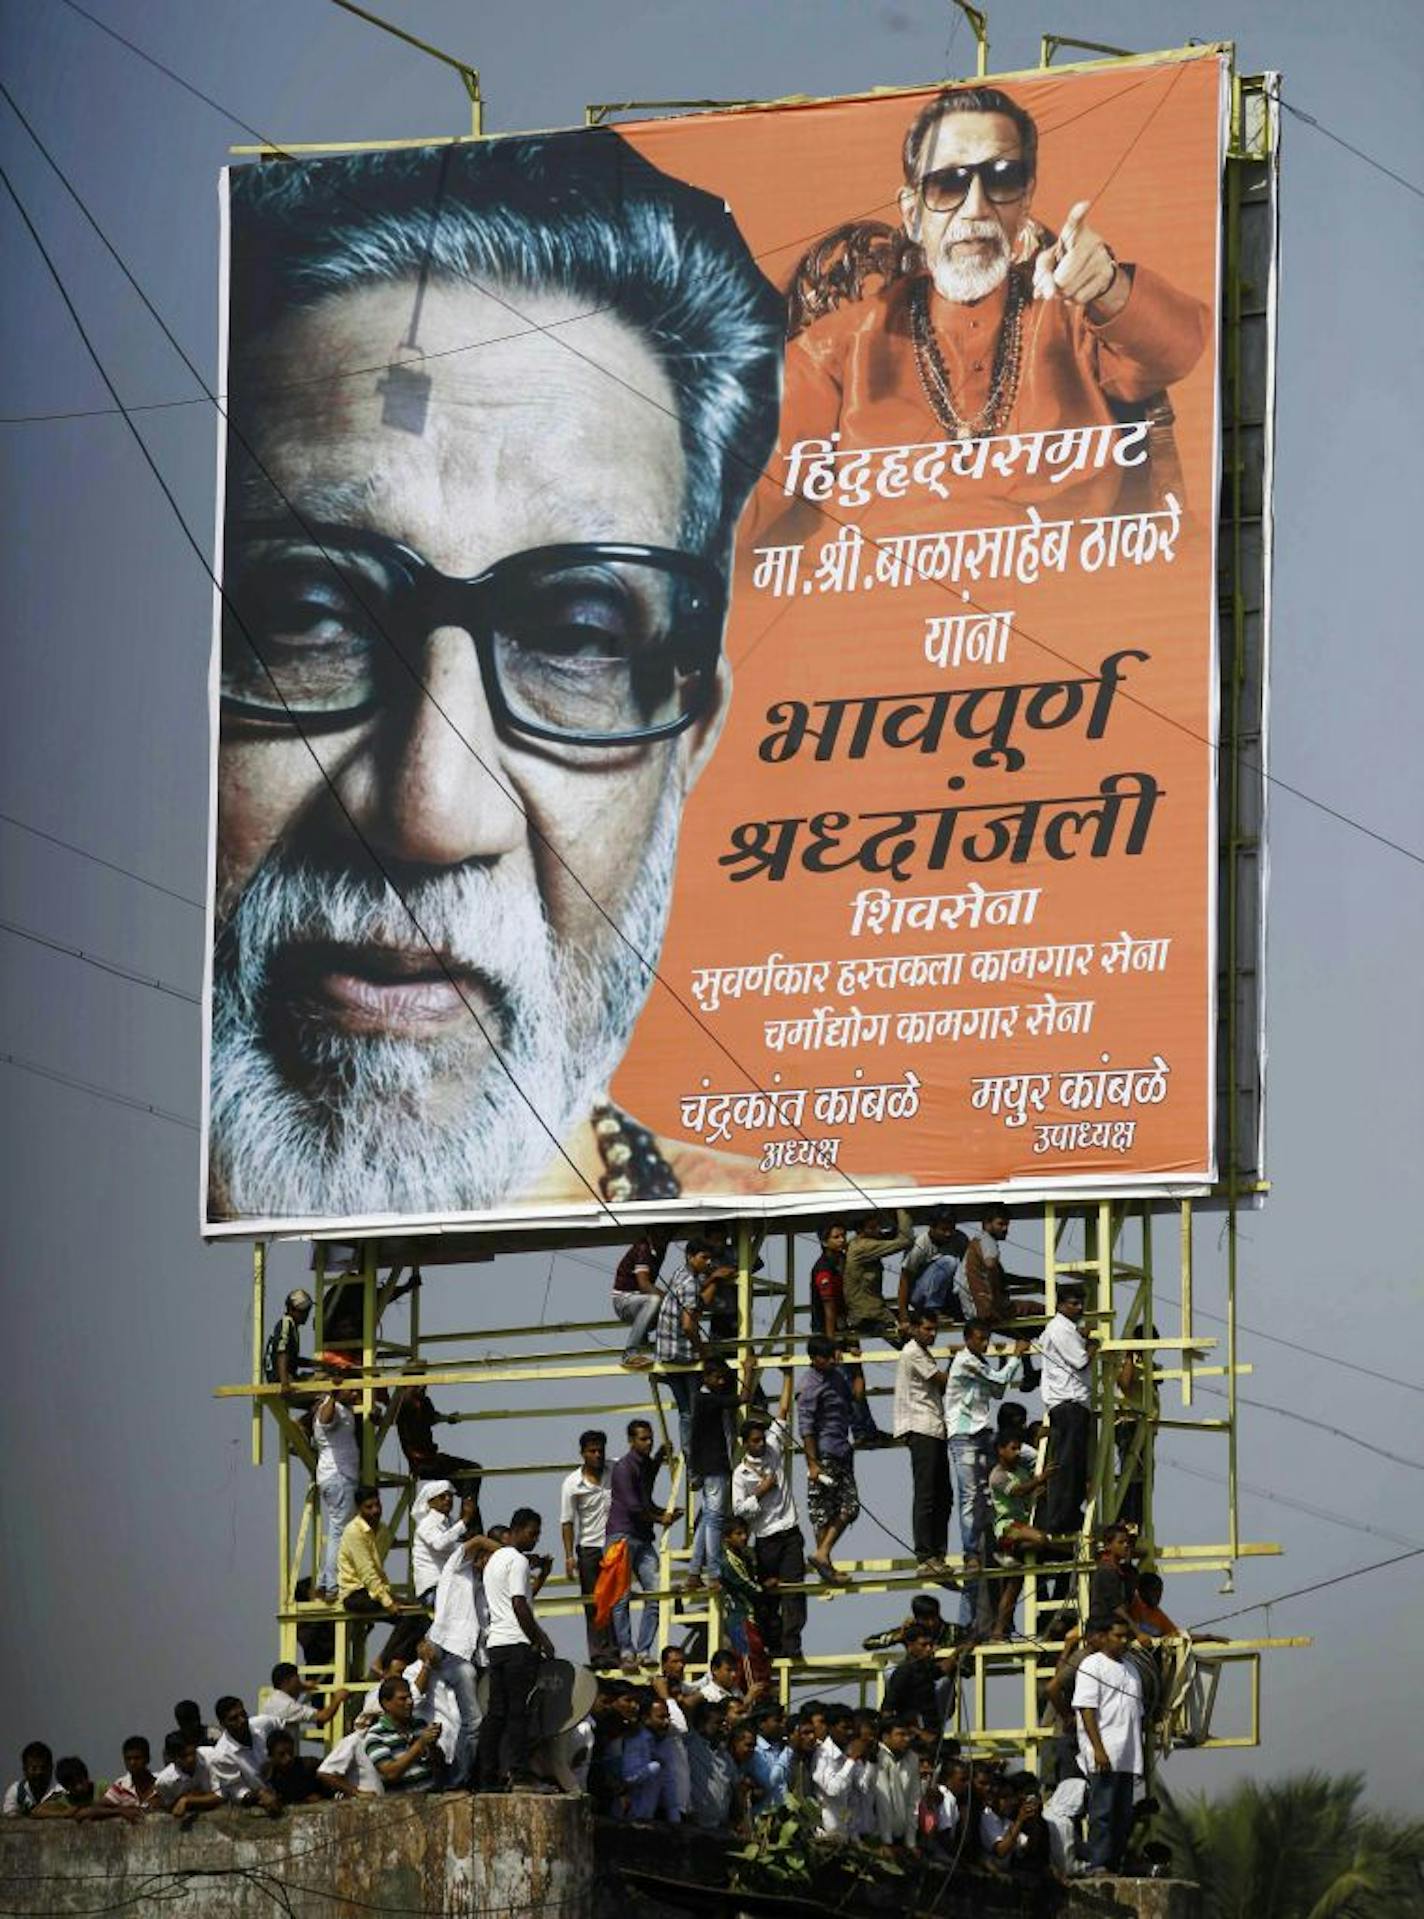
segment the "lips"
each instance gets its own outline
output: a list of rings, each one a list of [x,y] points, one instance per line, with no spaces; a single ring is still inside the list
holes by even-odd
[[[272,998],[292,1012],[349,1033],[413,1038],[442,1036],[461,1023],[473,1027],[472,1013],[484,1022],[494,1008],[496,997],[487,979],[469,967],[434,955],[430,950],[368,945],[313,944],[291,949],[272,967]]]

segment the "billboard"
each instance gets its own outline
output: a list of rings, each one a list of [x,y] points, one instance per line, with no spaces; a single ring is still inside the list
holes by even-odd
[[[211,1234],[604,1219],[631,1213],[802,1212],[995,1192],[1193,1190],[1214,1175],[1217,326],[1226,57],[1212,49],[1074,73],[230,171],[224,180],[224,390],[213,693],[213,845],[204,1101],[203,1229]]]

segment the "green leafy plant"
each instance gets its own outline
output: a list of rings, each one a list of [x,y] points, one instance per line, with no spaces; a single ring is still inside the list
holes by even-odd
[[[830,1837],[822,1830],[819,1806],[815,1802],[789,1794],[782,1805],[762,1813],[756,1820],[748,1844],[728,1854],[731,1889],[751,1891],[809,1891],[824,1886],[828,1878],[866,1883],[903,1875],[903,1866],[889,1853],[866,1843]]]

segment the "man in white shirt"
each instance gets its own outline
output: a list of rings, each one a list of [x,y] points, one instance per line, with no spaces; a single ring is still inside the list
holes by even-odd
[[[875,1817],[873,1798],[873,1743],[867,1734],[859,1732],[850,1708],[836,1704],[827,1708],[827,1737],[818,1745],[813,1770],[813,1782],[820,1807],[823,1832],[837,1837],[854,1838],[874,1829]]]
[[[733,1699],[741,1700],[744,1696],[741,1681],[743,1662],[741,1656],[729,1648],[718,1648],[712,1653],[707,1672],[695,1689],[702,1698],[712,1703],[725,1703]]]
[[[167,1735],[164,1746],[165,1764],[155,1776],[155,1796],[159,1806],[181,1820],[205,1811],[218,1809],[224,1802],[224,1797],[214,1783],[209,1762],[211,1749],[199,1748],[191,1734],[181,1729],[176,1729]]]
[[[306,1724],[318,1729],[327,1725],[337,1714],[350,1694],[344,1689],[337,1690],[326,1705],[319,1709],[310,1704],[305,1695],[312,1691],[301,1678],[297,1665],[288,1661],[277,1662],[271,1672],[271,1688],[261,1699],[261,1714],[295,1733]]]
[[[747,1520],[761,1585],[768,1593],[784,1586],[801,1586],[805,1580],[804,1539],[785,1461],[795,1374],[789,1366],[784,1372],[780,1401],[774,1418],[756,1409],[749,1411],[741,1430],[745,1451],[732,1476],[732,1511]],[[805,1593],[795,1592],[782,1597],[779,1608],[767,1616],[764,1629],[765,1649],[770,1657],[800,1658],[807,1611]]]
[[[467,1528],[463,1513],[453,1515],[455,1489],[451,1481],[436,1479],[421,1483],[411,1508],[411,1565],[412,1587],[419,1602],[426,1607],[432,1607],[442,1570],[466,1536]]]
[[[1121,1865],[1131,1826],[1135,1780],[1144,1771],[1141,1680],[1124,1658],[1132,1634],[1127,1622],[1115,1617],[1096,1617],[1087,1626],[1096,1648],[1078,1666],[1072,1701],[1079,1723],[1079,1761],[1089,1785],[1088,1872],[1112,1872]]]
[[[909,1714],[895,1716],[883,1726],[873,1781],[878,1836],[883,1843],[911,1847],[916,1844],[919,1789],[919,1755],[914,1749],[916,1723]]]
[[[471,1783],[482,1716],[476,1688],[477,1669],[488,1663],[485,1642],[489,1613],[482,1575],[489,1558],[507,1540],[507,1528],[495,1527],[489,1536],[475,1533],[455,1549],[442,1570],[436,1592],[434,1617],[425,1642],[434,1650],[441,1683],[453,1694],[457,1707],[459,1735],[450,1761],[453,1767],[452,1785]],[[466,1507],[473,1508],[473,1496],[467,1496]]]
[[[314,1597],[334,1601],[338,1596],[338,1557],[342,1533],[356,1513],[356,1492],[361,1476],[354,1408],[360,1401],[359,1389],[329,1390],[316,1407],[311,1430],[316,1457],[315,1481],[323,1518],[324,1546],[322,1565]]]
[[[214,1714],[222,1730],[216,1743],[207,1752],[213,1786],[230,1804],[255,1805],[272,1814],[281,1812],[281,1801],[264,1780],[261,1772],[267,1758],[267,1738],[282,1722],[268,1714],[249,1716],[242,1701],[230,1694],[217,1700]]]
[[[1022,1356],[1030,1349],[1028,1340],[1016,1341],[1009,1357],[989,1358],[991,1327],[986,1320],[971,1317],[964,1329],[965,1346],[953,1360],[945,1393],[945,1420],[960,1517],[961,1537],[966,1566],[976,1571],[982,1562],[991,1516],[988,1482],[994,1463],[993,1434],[989,1416],[990,1404],[1022,1377]],[[992,1608],[986,1582],[974,1577],[964,1581],[959,1626],[987,1633],[992,1627]]]
[[[24,1747],[21,1754],[22,1776],[5,1790],[3,1805],[3,1817],[58,1816],[62,1810],[67,1815],[68,1803],[63,1790],[54,1779],[52,1751],[42,1741],[32,1741]]]
[[[545,1783],[534,1776],[529,1765],[534,1732],[530,1701],[542,1658],[553,1657],[553,1645],[535,1618],[532,1602],[552,1563],[546,1556],[530,1564],[543,1527],[538,1513],[527,1507],[517,1509],[510,1521],[508,1542],[492,1554],[482,1576],[490,1613],[486,1638],[490,1667],[490,1688],[487,1712],[480,1730],[476,1759],[476,1790],[499,1791],[506,1775],[511,1791],[545,1791]]]
[[[1049,1460],[1056,1470],[1045,1494],[1038,1522],[1042,1530],[1055,1535],[1076,1533],[1081,1526],[1093,1441],[1090,1380],[1091,1362],[1097,1342],[1085,1336],[1081,1329],[1085,1301],[1083,1286],[1066,1282],[1057,1292],[1055,1313],[1037,1342],[1043,1359],[1042,1396],[1048,1419],[1050,1439]]]
[[[384,1783],[365,1749],[363,1732],[357,1729],[336,1743],[321,1764],[317,1775],[318,1785],[337,1798],[384,1795]]]
[[[912,1523],[913,1548],[922,1575],[939,1578],[949,1570],[945,1559],[951,1510],[951,1497],[944,1400],[951,1373],[938,1370],[931,1353],[938,1331],[938,1316],[926,1306],[910,1308],[910,1336],[897,1361],[893,1405],[893,1433],[909,1447],[913,1490]]]
[[[566,1575],[586,1597],[593,1593],[604,1551],[611,1500],[612,1469],[606,1461],[607,1434],[592,1428],[579,1435],[580,1463],[561,1483],[560,1518]],[[592,1602],[585,1606],[588,1662],[597,1671],[618,1666],[620,1657],[618,1644],[611,1622],[601,1628],[595,1624]]]

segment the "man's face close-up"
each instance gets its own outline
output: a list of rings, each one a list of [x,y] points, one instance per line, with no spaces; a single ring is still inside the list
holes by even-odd
[[[1005,279],[1031,194],[1032,179],[1021,179],[1023,155],[1018,127],[1006,115],[993,113],[951,112],[940,117],[921,154],[917,186],[906,187],[900,195],[902,215],[908,236],[919,244],[939,295],[957,304],[983,299]],[[966,167],[981,169],[962,184],[963,198],[952,204],[958,191],[952,169]]]
[[[537,547],[600,540],[681,549],[684,472],[676,396],[651,347],[619,318],[515,289],[504,298],[448,281],[426,289],[419,331],[432,393],[421,433],[382,420],[382,368],[411,319],[413,281],[356,288],[285,316],[243,361],[249,380],[284,391],[250,414],[246,432],[278,492],[255,476],[227,514],[281,522],[284,494],[304,521],[354,535],[343,581],[289,518],[269,569],[244,590],[294,704],[306,701],[305,742],[286,718],[225,713],[220,752],[211,1122],[213,1205],[218,1215],[477,1211],[533,1187],[604,1091],[626,1048],[650,981],[635,952],[655,961],[665,925],[682,803],[715,742],[727,693],[724,667],[697,721],[676,736],[613,746],[534,738],[498,723],[471,632],[451,623],[389,641],[381,566],[359,544],[375,534],[458,580]],[[538,690],[517,689],[526,718],[594,712],[590,731],[605,731],[592,657],[631,647],[629,591],[617,568],[588,565],[522,615],[541,632]],[[229,622],[225,674],[271,705],[270,679]],[[497,680],[519,649],[493,638]]]

